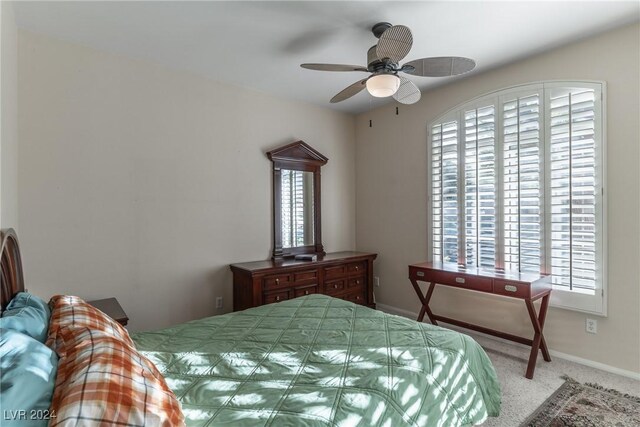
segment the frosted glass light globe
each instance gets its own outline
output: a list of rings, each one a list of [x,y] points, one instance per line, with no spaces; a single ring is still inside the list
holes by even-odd
[[[396,75],[390,74],[380,74],[372,77],[367,80],[366,85],[368,91],[372,96],[377,97],[386,97],[391,96],[396,93],[400,85],[400,79]]]

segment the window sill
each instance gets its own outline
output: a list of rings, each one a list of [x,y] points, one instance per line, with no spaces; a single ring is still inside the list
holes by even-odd
[[[580,312],[603,317],[607,317],[607,313],[605,299],[601,289],[596,290],[595,294],[590,294],[570,291],[554,288],[551,293],[550,306],[556,308]]]

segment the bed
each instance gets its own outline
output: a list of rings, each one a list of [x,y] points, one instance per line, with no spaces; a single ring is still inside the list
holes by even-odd
[[[500,388],[492,365],[482,348],[471,337],[446,329],[421,323],[322,295],[311,295],[228,314],[196,320],[160,330],[130,334],[136,350],[153,364],[180,403],[186,426],[244,425],[347,426],[456,426],[481,424],[488,416],[498,416],[500,409]],[[23,289],[18,246],[14,235],[5,233],[2,262],[3,274],[2,303]]]

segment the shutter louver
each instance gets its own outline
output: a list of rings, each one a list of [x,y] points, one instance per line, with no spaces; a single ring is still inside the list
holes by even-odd
[[[305,245],[305,213],[304,188],[305,184],[303,171],[282,169],[281,174],[282,214],[282,230],[291,230],[291,232],[283,236],[283,247],[287,248],[297,246],[301,246]]]
[[[295,215],[294,214],[295,222],[295,246],[302,246],[305,244],[304,239],[305,234],[304,201],[304,177],[302,171],[293,171],[294,184],[293,187],[294,193],[293,203]]]
[[[572,290],[594,290],[596,277],[596,182],[595,157],[596,153],[595,138],[595,91],[586,89],[554,89],[550,96],[550,114],[551,224],[551,266],[554,284],[568,287]]]
[[[503,196],[504,212],[504,257],[505,269],[522,271],[539,272],[541,268],[541,251],[543,239],[541,230],[542,218],[541,211],[542,201],[541,178],[540,97],[537,93],[503,102],[503,140],[504,192]]]
[[[495,162],[495,106],[488,106],[464,112],[465,152],[464,202],[465,216],[465,261],[468,266],[488,267],[494,268],[496,259],[496,191]]]
[[[432,219],[433,251],[433,258],[445,262],[457,262],[458,256],[458,135],[458,126],[456,120],[432,127],[432,136],[431,160],[432,164],[432,201],[434,214]]]
[[[282,230],[292,230],[292,219],[293,209],[291,185],[292,187],[292,171],[288,170],[281,170],[281,182],[282,212],[281,216],[282,226]],[[293,246],[293,237],[292,233],[284,233],[282,237],[282,244],[285,249]]]

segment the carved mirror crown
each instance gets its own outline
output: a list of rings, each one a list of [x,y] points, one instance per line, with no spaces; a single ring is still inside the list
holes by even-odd
[[[324,255],[324,251],[321,238],[321,205],[320,194],[321,182],[320,167],[327,163],[328,159],[320,153],[302,141],[298,141],[267,152],[267,156],[273,162],[273,184],[274,238],[273,255],[274,259],[290,257],[301,254],[314,254]]]

